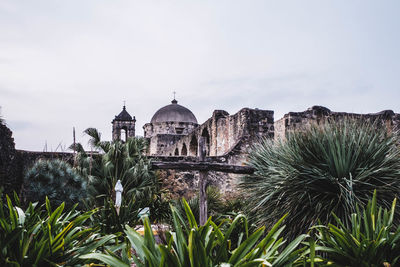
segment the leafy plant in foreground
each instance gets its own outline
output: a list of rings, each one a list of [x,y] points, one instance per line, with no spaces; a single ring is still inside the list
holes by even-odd
[[[378,193],[377,203],[386,208],[390,208],[392,199],[397,196],[400,191],[400,151],[397,145],[398,137],[395,133],[388,133],[386,129],[367,121],[357,121],[349,119],[344,119],[336,122],[327,122],[321,125],[314,124],[302,131],[290,132],[286,141],[277,141],[273,143],[268,140],[264,140],[255,146],[249,157],[249,165],[255,169],[254,174],[243,177],[240,183],[244,199],[248,200],[248,211],[252,220],[260,225],[268,225],[276,219],[282,217],[286,213],[290,214],[286,222],[289,236],[293,238],[315,224],[320,220],[324,224],[331,222],[333,218],[331,212],[335,213],[345,225],[349,225],[351,221],[351,214],[355,212],[356,204],[366,205],[372,192],[375,188]],[[394,213],[395,220],[399,219],[399,212]]]
[[[299,245],[307,235],[301,235],[284,248],[284,239],[279,237],[285,226],[281,225],[286,216],[280,219],[264,237],[264,226],[250,235],[247,226],[247,220],[244,215],[239,215],[232,221],[224,221],[230,226],[223,230],[213,222],[211,216],[204,226],[198,225],[188,204],[184,201],[187,223],[172,205],[171,207],[175,232],[166,232],[167,243],[157,245],[148,218],[144,219],[145,232],[143,237],[127,225],[125,233],[129,241],[129,245],[135,250],[132,254],[129,250],[122,253],[122,257],[118,257],[112,253],[105,254],[93,253],[81,257],[85,259],[96,259],[112,266],[128,267],[133,262],[138,266],[215,266],[224,263],[234,266],[257,266],[261,265],[270,266],[289,266],[297,261],[300,265],[304,260],[299,256],[303,254],[305,248],[299,248]],[[231,235],[241,222],[245,225],[245,232],[241,232],[238,244],[231,244]]]
[[[323,257],[323,262],[343,266],[357,266],[361,267],[380,266],[398,266],[400,263],[400,226],[395,226],[393,222],[396,204],[396,199],[394,199],[390,211],[377,206],[377,196],[375,191],[372,199],[368,204],[365,209],[359,210],[351,215],[351,223],[349,227],[343,224],[342,220],[333,215],[337,224],[330,224],[327,226],[320,225],[315,227],[318,232],[318,237],[315,249],[317,251],[324,252]]]
[[[98,247],[103,245],[115,237],[113,235],[101,237],[94,229],[85,227],[84,223],[96,210],[90,211],[82,214],[73,207],[69,212],[64,212],[64,203],[54,210],[51,208],[49,199],[46,198],[46,202],[42,209],[37,203],[30,203],[25,211],[20,208],[20,203],[18,197],[14,195],[15,206],[7,195],[6,197],[7,203],[0,202],[0,266],[47,266],[64,265],[71,266],[78,265],[80,266],[86,262],[78,257],[85,254],[95,251]]]

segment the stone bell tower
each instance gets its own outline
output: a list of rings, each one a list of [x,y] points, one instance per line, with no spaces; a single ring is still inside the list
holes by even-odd
[[[135,135],[135,125],[136,119],[129,114],[126,110],[125,104],[122,110],[119,115],[115,116],[115,117],[112,122],[112,140],[126,140],[130,137],[134,137]],[[121,137],[121,133],[122,135],[123,133],[122,138]]]

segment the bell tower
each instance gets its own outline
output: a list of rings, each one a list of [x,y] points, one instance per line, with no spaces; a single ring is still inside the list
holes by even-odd
[[[115,117],[112,122],[112,139],[113,141],[118,140],[122,140],[126,141],[129,137],[134,137],[135,135],[135,125],[136,119],[129,114],[126,110],[125,104],[124,103],[123,109],[120,113],[119,115],[115,116]]]

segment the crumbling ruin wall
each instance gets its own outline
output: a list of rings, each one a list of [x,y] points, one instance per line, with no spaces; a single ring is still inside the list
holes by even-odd
[[[175,142],[184,136],[188,134],[198,127],[198,124],[189,122],[164,122],[148,123],[143,126],[144,132],[144,137],[148,139],[150,145],[148,153],[150,155],[160,155],[164,151],[165,147]]]
[[[238,146],[238,143],[243,143],[243,140],[247,140],[250,143],[261,137],[266,137],[273,138],[274,132],[274,125],[273,111],[244,108],[232,116],[225,111],[219,110],[214,111],[213,116],[189,134],[183,137],[175,143],[168,145],[160,155],[187,156],[197,156],[199,138],[204,136],[206,147],[206,156],[220,156],[230,152],[234,148]]]
[[[301,130],[313,123],[320,123],[330,119],[335,120],[345,118],[350,118],[366,120],[377,123],[377,127],[386,126],[389,131],[398,131],[400,128],[400,114],[396,114],[391,110],[386,110],[376,113],[361,114],[341,112],[334,112],[325,107],[319,106],[314,106],[302,112],[290,112],[285,114],[283,118],[275,122],[275,140],[280,139],[284,140],[290,131]]]
[[[184,197],[188,200],[198,194],[199,171],[167,170],[158,170],[157,172],[162,184],[162,188],[166,190],[172,198],[177,199]],[[207,179],[209,185],[217,187],[226,199],[232,198],[237,196],[236,184],[240,175],[238,174],[230,174],[221,172],[209,171]],[[171,157],[165,156],[158,156],[156,157],[150,157],[153,161],[170,162],[198,162],[198,157],[182,156]],[[228,154],[216,157],[207,157],[205,160],[210,163],[228,163],[232,157]]]
[[[253,144],[263,137],[269,138],[273,138],[274,134],[274,124],[273,111],[244,108],[232,116],[225,111],[219,110],[214,111],[212,117],[198,127],[188,135],[180,138],[177,142],[171,142],[166,148],[158,150],[160,155],[166,156],[161,160],[179,160],[190,161],[190,159],[196,158],[198,153],[198,141],[200,137],[204,137],[206,148],[206,160],[216,162],[237,165],[243,165],[247,160],[247,156]],[[198,186],[198,172],[194,171],[183,171],[170,170],[166,171],[160,171],[160,176],[164,187],[175,197],[182,196],[189,197],[197,194]],[[238,179],[241,175],[218,172],[209,172],[208,173],[208,180],[210,184],[219,188],[221,192],[228,198],[235,196],[237,192],[236,187]]]

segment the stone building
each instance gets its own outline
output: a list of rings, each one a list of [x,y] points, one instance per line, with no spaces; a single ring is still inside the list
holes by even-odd
[[[198,123],[196,118],[192,112],[187,108],[181,105],[179,105],[177,100],[173,99],[170,104],[159,109],[153,116],[150,122],[143,126],[144,132],[144,137],[149,140],[149,155],[163,155],[166,147],[176,142],[183,137],[191,133],[194,129],[198,127]]]
[[[115,117],[112,122],[112,139],[115,140],[127,140],[128,137],[134,137],[135,135],[135,125],[136,119],[129,114],[126,110],[125,104],[122,111],[116,116]]]
[[[231,115],[227,112],[222,110],[215,110],[204,123],[199,124],[194,114],[187,108],[179,104],[174,98],[170,104],[161,108],[154,114],[150,121],[143,126],[145,138],[149,140],[149,148],[148,155],[159,161],[197,161],[199,138],[204,138],[206,146],[206,161],[216,163],[225,163],[237,165],[244,165],[252,146],[261,138],[283,139],[292,131],[300,130],[313,122],[322,122],[326,120],[350,117],[378,122],[378,127],[384,126],[391,131],[400,131],[400,114],[387,110],[378,113],[358,114],[332,111],[322,106],[314,106],[302,112],[289,112],[280,119],[274,122],[274,112],[270,110],[244,108]],[[30,166],[38,158],[58,158],[69,161],[73,158],[73,153],[33,152],[29,151],[15,150],[11,132],[6,126],[0,124],[0,151],[5,153],[0,153],[0,179],[7,192],[12,188],[19,190],[17,185],[21,185],[23,170]],[[196,194],[197,189],[198,173],[194,171],[165,170],[160,172],[164,188],[170,191],[174,197],[184,196],[189,197]],[[128,113],[124,105],[122,111],[112,120],[113,134],[113,140],[125,139],[129,137],[135,136],[135,118]],[[229,195],[235,192],[235,186],[238,175],[214,172],[210,172],[210,183],[219,187],[222,193]],[[17,172],[11,175],[17,180],[9,182],[6,181],[11,173],[9,169],[12,163],[19,166],[11,168]]]
[[[252,144],[260,138],[274,138],[274,111],[244,108],[232,115],[222,110],[215,110],[210,118],[200,125],[193,113],[188,108],[180,106],[175,98],[171,104],[161,108],[154,114],[150,122],[144,125],[144,137],[148,139],[150,146],[148,154],[160,161],[197,161],[199,138],[203,137],[205,141],[207,161],[212,162],[239,165],[244,164]],[[192,171],[165,170],[160,172],[164,188],[176,197],[182,196],[189,197],[197,193],[198,172]],[[238,175],[215,172],[209,172],[209,183],[216,186],[226,195],[232,195]]]
[[[206,156],[212,157],[221,156],[228,154],[235,150],[237,154],[243,153],[251,143],[262,137],[274,138],[274,125],[273,111],[244,108],[235,114],[230,116],[228,112],[221,110],[215,110],[210,118],[202,124],[198,124],[195,115],[188,109],[178,104],[177,100],[173,99],[171,104],[161,108],[153,115],[151,122],[144,125],[144,137],[148,139],[150,144],[149,156],[189,156],[196,157],[198,153],[198,146],[199,138],[204,136],[206,147]]]

